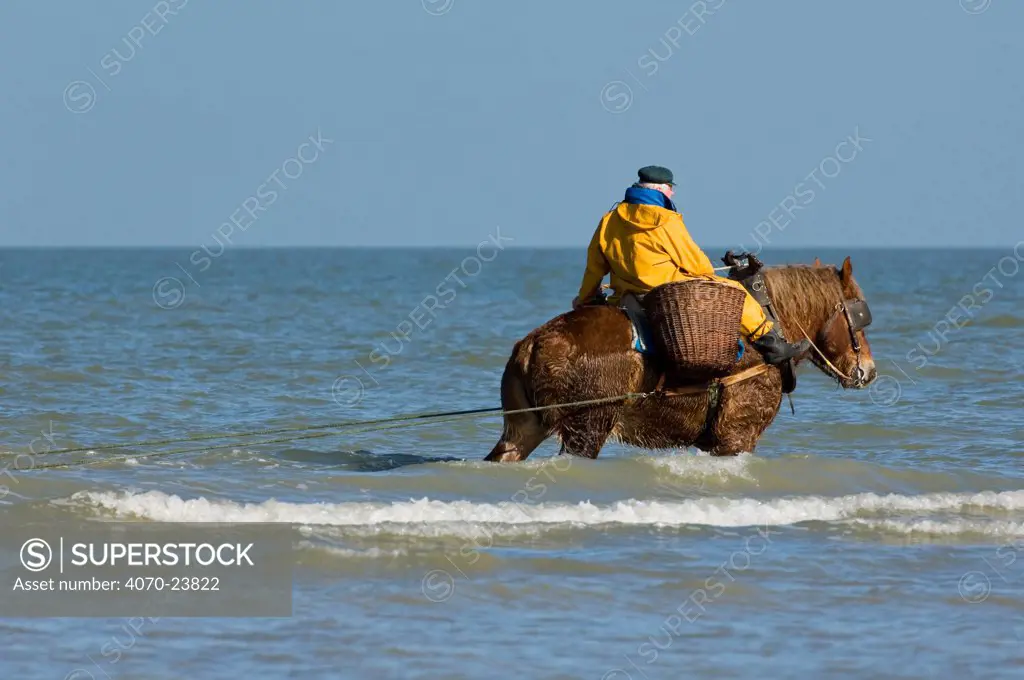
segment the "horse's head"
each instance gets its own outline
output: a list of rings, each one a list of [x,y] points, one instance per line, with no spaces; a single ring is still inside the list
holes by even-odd
[[[864,328],[871,323],[871,315],[864,294],[853,276],[851,261],[848,256],[840,268],[823,265],[817,259],[812,267],[802,266],[774,268],[766,271],[766,280],[772,300],[776,303],[787,339],[801,339],[804,330],[824,357],[812,348],[810,356],[813,363],[845,388],[865,388],[876,378],[876,369]]]

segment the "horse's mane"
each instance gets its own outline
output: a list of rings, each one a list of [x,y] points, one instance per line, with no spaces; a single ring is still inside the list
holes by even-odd
[[[788,265],[787,266],[767,267],[763,270],[770,297],[779,312],[781,321],[796,320],[806,328],[816,323],[823,323],[836,303],[844,299],[843,290],[838,270],[832,266]]]

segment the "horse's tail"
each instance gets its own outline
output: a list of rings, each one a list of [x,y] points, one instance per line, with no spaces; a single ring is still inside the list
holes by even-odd
[[[516,413],[504,416],[503,432],[500,439],[485,460],[492,461],[513,461],[524,460],[543,440],[548,434],[540,411],[524,413]],[[510,411],[533,408],[535,404],[531,398],[530,369],[533,356],[535,337],[531,334],[516,344],[504,370],[501,383],[501,401],[503,410]]]

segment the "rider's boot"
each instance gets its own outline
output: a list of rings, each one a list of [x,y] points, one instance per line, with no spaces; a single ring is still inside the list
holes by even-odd
[[[773,328],[759,338],[750,342],[762,355],[767,363],[774,365],[780,364],[790,359],[800,359],[812,348],[810,343],[806,338],[795,343],[788,343],[780,336],[776,328]]]

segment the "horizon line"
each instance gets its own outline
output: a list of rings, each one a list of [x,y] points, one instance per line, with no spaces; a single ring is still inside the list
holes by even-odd
[[[924,246],[912,244],[877,245],[830,245],[814,244],[789,247],[766,247],[757,252],[789,251],[823,249],[871,250],[986,250],[1014,247],[1014,243],[985,245],[939,244]],[[427,250],[472,248],[480,244],[474,243],[456,243],[452,244],[420,245],[321,245],[309,244],[287,245],[232,245],[230,250],[292,250],[315,249],[347,250]],[[0,244],[0,250],[190,250],[199,250],[202,246],[189,245],[69,244],[6,245]],[[523,250],[586,250],[588,244],[560,245],[522,245],[508,244],[503,248]],[[736,246],[710,245],[702,248],[706,251],[719,249],[736,251]]]

